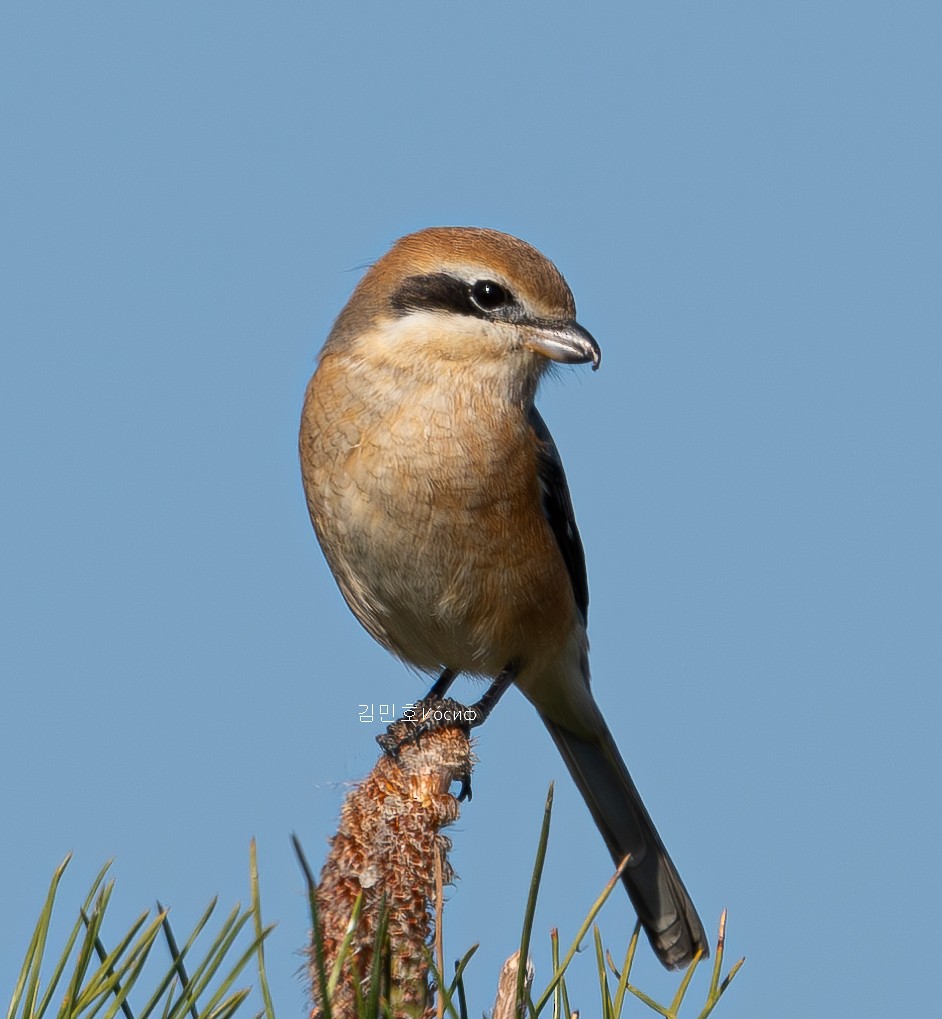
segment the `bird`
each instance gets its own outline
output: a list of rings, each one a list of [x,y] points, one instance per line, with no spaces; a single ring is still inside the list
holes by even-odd
[[[304,398],[299,439],[301,472],[310,518],[328,565],[352,613],[380,645],[415,669],[440,676],[432,691],[440,696],[459,673],[494,681],[481,702],[488,710],[512,683],[531,701],[553,739],[617,865],[629,857],[621,878],[658,959],[671,970],[710,953],[698,913],[646,809],[590,688],[587,629],[588,587],[585,556],[560,455],[535,402],[540,379],[555,365],[601,364],[601,349],[591,334],[577,322],[574,296],[557,266],[529,243],[500,231],[474,227],[430,227],[402,237],[364,273],[326,338]]]

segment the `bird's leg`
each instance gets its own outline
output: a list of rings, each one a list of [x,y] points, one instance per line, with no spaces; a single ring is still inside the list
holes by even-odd
[[[473,712],[475,717],[469,722],[469,727],[473,728],[482,725],[505,692],[512,684],[519,672],[519,663],[513,661],[507,665],[493,681],[478,702],[467,709],[469,714]]]
[[[519,662],[513,661],[505,667],[475,704],[466,707],[453,700],[443,698],[458,672],[445,668],[427,696],[412,707],[405,717],[391,724],[383,734],[377,736],[377,742],[388,756],[397,758],[401,747],[408,743],[419,743],[423,735],[445,728],[456,727],[468,732],[484,723],[500,699],[519,673]],[[470,800],[472,795],[469,775],[462,778],[458,801]]]
[[[445,668],[422,701],[440,700],[445,696],[459,672],[448,668]]]
[[[483,724],[503,694],[512,683],[519,671],[518,662],[511,662],[492,682],[481,698],[474,705],[466,706],[444,697],[458,672],[445,668],[427,695],[410,709],[403,718],[391,724],[384,733],[377,737],[377,742],[388,755],[395,757],[403,743],[418,742],[422,736],[441,728],[455,727],[469,730]]]

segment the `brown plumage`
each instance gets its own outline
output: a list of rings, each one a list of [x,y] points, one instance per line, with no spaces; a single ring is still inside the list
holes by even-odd
[[[367,272],[335,323],[307,392],[301,423],[300,456],[309,510],[320,544],[349,606],[373,637],[404,661],[429,672],[445,669],[493,678],[513,664],[516,684],[537,708],[558,747],[616,861],[632,853],[624,881],[656,952],[666,966],[682,966],[707,945],[699,919],[638,795],[589,688],[586,627],[588,599],[584,559],[563,470],[548,429],[533,406],[538,383],[550,361],[599,364],[599,347],[575,320],[575,304],[567,284],[554,265],[529,244],[508,235],[480,228],[433,228],[403,238]]]

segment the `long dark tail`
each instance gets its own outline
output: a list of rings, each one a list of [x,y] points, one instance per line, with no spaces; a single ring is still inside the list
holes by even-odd
[[[623,875],[624,884],[657,956],[668,969],[683,967],[690,963],[698,950],[708,957],[709,951],[703,927],[694,905],[656,830],[606,725],[598,712],[596,730],[589,740],[577,736],[541,714],[617,865],[628,854],[631,859]]]

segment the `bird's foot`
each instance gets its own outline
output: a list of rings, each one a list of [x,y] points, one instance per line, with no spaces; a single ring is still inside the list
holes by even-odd
[[[403,716],[389,725],[385,732],[375,738],[385,754],[394,760],[398,759],[402,748],[410,744],[419,745],[423,737],[440,730],[450,728],[458,728],[466,733],[483,722],[485,716],[478,705],[466,706],[450,698],[427,697],[407,709]],[[470,800],[472,796],[470,774],[460,776],[461,786],[457,797],[459,801]]]
[[[417,702],[398,719],[389,725],[384,733],[376,737],[381,748],[388,756],[397,757],[402,746],[411,743],[419,743],[423,736],[443,728],[457,728],[467,731],[483,722],[483,713],[477,705],[468,707],[453,699],[429,697]]]
[[[395,758],[402,746],[410,742],[418,744],[422,736],[439,729],[453,727],[468,731],[482,725],[515,678],[519,670],[519,664],[516,660],[509,663],[493,681],[480,699],[473,705],[467,706],[444,695],[458,673],[446,668],[427,695],[408,709],[402,717],[389,725],[385,733],[377,737],[377,741],[387,756]]]

